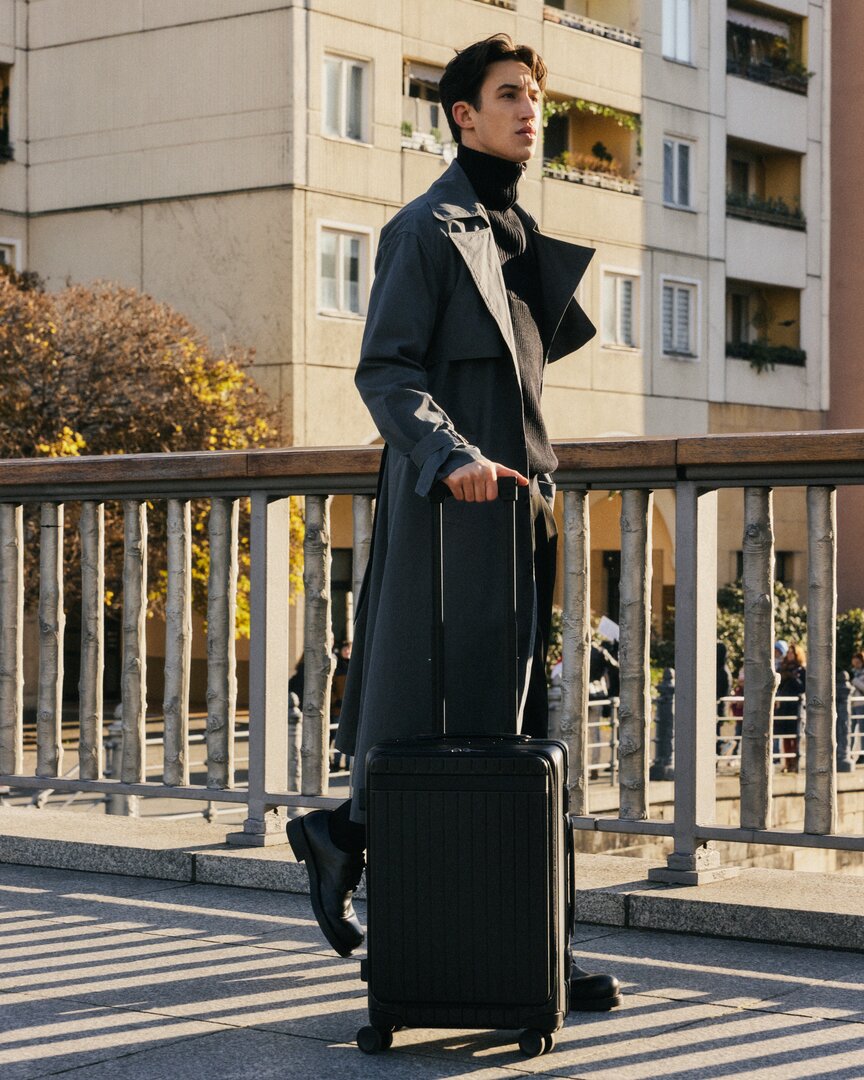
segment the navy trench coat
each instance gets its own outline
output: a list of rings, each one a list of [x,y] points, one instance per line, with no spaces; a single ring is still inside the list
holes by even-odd
[[[481,455],[528,474],[523,409],[513,330],[500,262],[486,213],[461,167],[455,161],[425,194],[405,207],[382,229],[356,384],[385,442],[378,492],[371,555],[356,611],[355,634],[336,742],[339,749],[355,756],[354,791],[362,791],[366,751],[379,740],[438,733],[432,670],[433,625],[430,490],[442,465],[455,450],[464,463]],[[505,700],[505,600],[503,552],[506,507],[498,501],[478,505],[448,500],[444,507],[446,724],[448,733],[519,731],[517,703]],[[573,297],[594,250],[543,236],[528,213],[516,208],[533,237],[544,299],[541,330],[548,363],[577,350],[596,330]],[[526,685],[533,646],[535,619],[531,522],[527,498],[517,503],[517,599],[520,696]],[[362,817],[362,796],[353,800],[352,815]]]

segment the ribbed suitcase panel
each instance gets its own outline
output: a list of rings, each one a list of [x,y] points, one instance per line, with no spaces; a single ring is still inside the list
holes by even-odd
[[[370,911],[369,915],[370,993],[378,1003],[395,1002],[404,1007],[406,1019],[417,1008],[428,1024],[430,1011],[465,1025],[473,1015],[481,1026],[500,1021],[503,1010],[515,1018],[521,1009],[545,1006],[553,995],[557,959],[552,922],[556,908],[550,893],[554,852],[550,815],[550,775],[547,765],[534,757],[521,762],[504,758],[487,761],[395,756],[375,763],[376,777],[369,784]],[[497,781],[471,787],[476,773]],[[446,781],[428,786],[417,782],[424,776]]]

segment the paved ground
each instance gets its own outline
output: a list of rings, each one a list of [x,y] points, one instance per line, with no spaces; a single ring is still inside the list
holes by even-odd
[[[578,952],[584,966],[615,971],[626,987],[625,1006],[611,1014],[571,1017],[551,1055],[524,1060],[507,1032],[402,1031],[389,1053],[367,1058],[352,1043],[364,1018],[365,999],[356,959],[342,960],[329,953],[309,915],[304,895],[7,865],[0,868],[0,1074],[4,1080],[28,1080],[55,1075],[92,1080],[265,1080],[279,1077],[330,1080],[376,1077],[498,1079],[530,1075],[605,1080],[724,1078],[737,1075],[764,1080],[862,1080],[864,1076],[864,956],[860,954],[583,925]]]

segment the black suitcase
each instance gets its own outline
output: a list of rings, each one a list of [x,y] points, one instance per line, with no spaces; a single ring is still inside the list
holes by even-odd
[[[569,936],[573,914],[572,840],[567,817],[567,747],[562,742],[518,736],[451,736],[445,735],[382,742],[369,751],[366,762],[367,864],[367,958],[360,972],[368,984],[369,1025],[359,1030],[356,1043],[367,1054],[390,1047],[394,1031],[407,1027],[522,1029],[518,1046],[529,1057],[550,1051],[569,1006]],[[441,505],[434,510],[434,551],[436,566],[436,637],[439,719],[443,727],[441,584]],[[508,544],[513,624],[509,630],[512,701],[516,702],[515,545]],[[500,482],[501,496],[513,500],[515,536],[515,483]]]

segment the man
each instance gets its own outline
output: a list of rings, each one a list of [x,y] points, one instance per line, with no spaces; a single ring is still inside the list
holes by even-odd
[[[455,497],[444,505],[447,733],[515,731],[545,737],[548,721],[544,666],[554,580],[556,531],[550,505],[555,492],[549,474],[557,465],[539,409],[544,366],[582,346],[595,332],[573,295],[594,251],[541,236],[532,218],[516,204],[517,184],[537,145],[546,68],[534,50],[500,34],[467,47],[450,62],[440,82],[441,103],[458,147],[457,159],[425,194],[408,205],[382,230],[356,384],[385,442],[369,566],[358,603],[353,648],[336,745],[354,757],[353,798],[333,812],[317,811],[289,823],[288,834],[297,858],[307,862],[313,908],[324,934],[340,955],[349,955],[364,939],[351,899],[364,865],[364,763],[367,750],[382,739],[438,732],[431,661],[433,624],[430,489],[442,481]],[[526,495],[517,502],[518,707],[506,698],[503,569],[500,553],[508,515],[497,499],[497,478],[514,476]],[[608,1009],[619,1003],[617,980],[575,970],[571,995],[575,1008]]]

